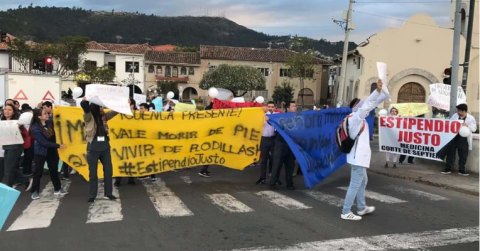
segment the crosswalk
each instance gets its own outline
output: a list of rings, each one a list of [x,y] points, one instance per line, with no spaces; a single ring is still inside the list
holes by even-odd
[[[276,207],[280,210],[310,210],[320,203],[340,209],[343,205],[345,187],[337,187],[329,192],[316,190],[280,191],[255,191],[247,192],[243,191],[228,193],[219,192],[202,194],[200,198],[201,202],[214,205],[221,213],[230,214],[244,214],[255,213],[256,207],[260,200],[270,206]],[[55,216],[65,197],[53,195],[53,187],[50,181],[42,191],[38,200],[32,200],[6,231],[15,231],[31,229],[48,228]],[[201,209],[197,212],[188,207],[184,202],[164,180],[159,178],[155,181],[142,181],[142,186],[160,218],[171,219],[177,217],[191,217],[196,214],[201,215]],[[127,200],[122,200],[122,195],[115,186],[113,192],[118,199],[114,201],[103,198],[104,188],[100,184],[96,202],[89,205],[86,224],[93,224],[122,221],[124,217],[122,210],[122,203],[127,204]],[[391,185],[380,188],[381,192],[368,190],[366,192],[366,197],[386,205],[393,205],[410,202],[405,199],[413,197],[434,201],[442,201],[450,199],[439,195],[404,187]],[[73,183],[69,181],[63,184],[64,190],[68,190]],[[179,178],[190,185],[191,179],[183,176]],[[400,195],[401,198],[392,197],[391,193]],[[389,195],[381,193],[389,190]],[[246,201],[245,193],[250,195]]]

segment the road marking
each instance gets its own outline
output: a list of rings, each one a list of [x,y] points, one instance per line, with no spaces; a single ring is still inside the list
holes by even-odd
[[[387,204],[394,204],[401,203],[405,203],[408,201],[403,200],[393,197],[368,190],[366,190],[365,196],[368,198],[386,203]],[[338,188],[346,191],[349,189],[346,187],[338,187]]]
[[[117,200],[112,200],[104,199],[104,188],[103,184],[99,184],[96,201],[89,206],[89,210],[86,223],[98,223],[119,221],[123,220],[122,207],[119,193],[117,187],[113,186],[112,194],[117,197]]]
[[[324,202],[330,205],[337,207],[343,207],[344,199],[341,198],[336,196],[325,193],[319,191],[313,190],[302,190],[300,192],[310,197],[319,201]]]
[[[416,249],[414,250],[469,243],[479,242],[479,226],[473,226],[475,227],[458,228],[411,233],[382,235],[339,239],[311,242],[300,243],[287,246],[265,246],[231,250],[234,251],[276,251],[280,250],[287,251],[299,251],[303,250],[316,251],[320,251],[341,250],[346,251],[369,250],[381,251],[388,250],[407,250]]]
[[[255,194],[279,206],[288,210],[306,209],[310,209],[311,207],[304,204],[303,203],[276,192],[272,191],[260,191],[262,192],[258,192]]]
[[[205,197],[210,200],[213,204],[217,205],[222,211],[236,213],[243,213],[255,211],[229,194],[224,193],[222,194],[206,194]]]
[[[414,196],[428,199],[432,201],[436,201],[449,200],[448,198],[438,195],[422,191],[418,190],[401,187],[401,186],[392,185],[386,187],[389,188],[401,193],[406,193],[414,195]]]
[[[190,177],[191,176],[182,176],[180,177],[185,183],[190,184],[192,183],[192,181]]]
[[[49,227],[59,207],[61,201],[64,196],[54,195],[54,189],[53,185],[50,181],[40,194],[40,199],[33,200],[28,206],[10,227],[7,231],[15,231],[20,230],[41,228],[45,228]],[[65,181],[63,185],[64,190],[68,191],[71,183],[70,181]]]
[[[156,182],[148,181],[142,181],[142,182],[146,189],[149,197],[160,216],[166,218],[173,217],[190,216],[194,215],[181,200],[180,198],[176,196],[174,192],[169,188],[166,185],[159,177]]]

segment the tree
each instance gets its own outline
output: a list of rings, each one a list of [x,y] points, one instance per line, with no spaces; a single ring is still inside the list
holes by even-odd
[[[157,81],[157,88],[163,93],[166,95],[170,91],[174,93],[174,98],[172,99],[179,99],[179,93],[178,84],[177,82],[163,81]]]
[[[245,66],[237,65],[233,66],[225,64],[220,64],[216,69],[207,71],[204,75],[200,83],[200,88],[205,90],[214,87],[228,89],[233,93],[235,97],[240,97],[245,95],[248,91],[255,90],[266,90],[266,79],[262,73],[257,69],[253,67],[249,66]],[[236,94],[240,91],[243,91],[243,93],[239,95]]]
[[[176,52],[197,52],[199,49],[197,47],[193,46],[180,46],[182,45],[175,47],[174,50]]]
[[[299,78],[300,82],[300,92],[302,92],[304,88],[304,79],[314,79],[315,71],[314,67],[315,65],[315,57],[310,54],[304,53],[299,53],[287,59],[286,65],[290,67],[290,78]],[[301,107],[303,108],[304,104],[303,95],[301,95]]]
[[[288,80],[284,80],[280,86],[275,86],[274,91],[272,97],[275,104],[285,104],[290,101],[293,100],[294,94],[294,89],[293,87]]]
[[[80,36],[68,36],[60,39],[59,44],[53,44],[51,48],[53,55],[50,55],[57,59],[59,63],[59,66],[57,71],[59,75],[67,76],[77,71],[81,62],[81,58],[87,51],[87,43],[89,40],[88,38]],[[106,69],[103,69],[106,74]]]
[[[16,61],[20,64],[21,68],[20,70],[25,71],[29,71],[30,69],[29,68],[30,60],[34,60],[39,58],[32,58],[34,57],[36,53],[34,52],[35,48],[29,43],[23,39],[19,38],[16,38],[12,41],[8,40],[9,49],[8,50],[12,57]]]
[[[84,69],[76,73],[76,79],[78,83],[83,84],[88,84],[92,83],[99,84],[104,84],[110,82],[112,82],[115,77],[115,70],[108,66],[109,65],[105,65],[101,67],[92,66],[84,67]]]

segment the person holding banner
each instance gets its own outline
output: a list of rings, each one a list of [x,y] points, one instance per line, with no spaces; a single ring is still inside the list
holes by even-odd
[[[385,168],[388,168],[390,160],[392,160],[393,164],[393,168],[397,168],[396,163],[399,155],[393,153],[387,152],[386,155],[386,161]],[[390,115],[394,117],[398,116],[398,109],[394,107],[393,106],[390,110]]]
[[[91,203],[95,202],[98,188],[98,175],[97,177],[98,161],[100,160],[103,166],[104,178],[105,193],[104,195],[106,199],[115,200],[117,199],[112,193],[113,189],[112,184],[112,163],[110,149],[107,121],[115,117],[118,113],[112,110],[107,113],[103,113],[103,108],[93,103],[88,102],[84,96],[81,105],[84,112],[85,129],[87,144],[87,156],[86,156],[89,168],[89,197],[88,202]]]
[[[35,140],[34,147],[34,152],[35,170],[33,179],[32,192],[31,198],[34,200],[39,199],[40,186],[40,182],[43,172],[43,167],[46,161],[50,172],[49,172],[54,188],[54,195],[64,195],[69,194],[61,188],[61,183],[58,174],[58,166],[59,158],[57,148],[66,149],[65,145],[56,144],[55,133],[53,129],[53,122],[49,120],[49,117],[46,111],[42,109],[36,109],[34,112],[30,128],[30,134],[34,136]]]
[[[139,106],[139,111],[143,113],[144,112],[148,112],[149,110],[149,105],[146,103],[141,103]],[[156,174],[152,174],[149,176],[140,177],[139,180],[145,180],[150,178],[151,181],[157,181]],[[130,184],[130,179],[129,182]],[[134,101],[133,99],[132,101]]]
[[[343,209],[341,215],[341,219],[348,220],[361,220],[363,215],[369,214],[375,211],[375,207],[366,205],[365,196],[365,191],[368,180],[367,169],[370,165],[371,157],[371,153],[369,131],[369,127],[365,120],[369,113],[385,100],[389,96],[382,92],[383,83],[381,79],[377,83],[377,90],[373,91],[366,101],[356,98],[351,101],[350,106],[352,112],[347,118],[349,135],[351,135],[355,142],[351,150],[347,155],[347,161],[351,166],[351,178],[344,202]],[[356,197],[357,203],[357,216],[352,212],[351,208]]]
[[[203,177],[207,178],[211,177],[209,170],[208,172],[209,165],[203,165],[202,168],[198,174]],[[205,110],[212,110],[214,105],[214,100],[211,98],[210,97],[207,103],[208,104],[205,108]]]
[[[265,118],[260,146],[261,155],[260,162],[261,167],[260,172],[260,177],[256,183],[257,185],[266,183],[266,179],[267,165],[270,159],[270,163],[273,155],[273,151],[275,146],[275,131],[273,127],[268,123],[268,117]],[[267,105],[267,110],[265,111],[266,115],[269,114],[275,114],[274,109],[275,109],[275,105],[273,101],[269,101]]]
[[[465,171],[465,166],[467,162],[468,155],[468,151],[472,149],[473,138],[472,133],[477,130],[477,124],[475,119],[472,115],[468,114],[468,108],[467,104],[461,104],[456,107],[458,112],[449,119],[454,120],[463,120],[463,126],[468,128],[472,132],[466,137],[459,134],[451,141],[446,160],[446,164],[445,169],[441,173],[446,175],[451,173],[451,168],[455,161],[456,154],[458,149],[459,162],[458,163],[459,169],[458,174],[462,176],[466,176],[470,175]]]

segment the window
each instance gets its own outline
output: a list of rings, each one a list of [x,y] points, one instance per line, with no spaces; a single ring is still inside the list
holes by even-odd
[[[181,67],[181,75],[187,75],[187,72],[186,67]]]
[[[370,93],[371,93],[377,89],[377,83],[376,82],[371,84]]]
[[[311,78],[314,78],[315,71],[312,69],[311,69],[307,71],[307,76]]]
[[[108,66],[111,67],[109,68],[115,71],[116,69],[116,62],[108,62]]]
[[[280,69],[280,77],[289,77],[290,75],[290,69]]]
[[[208,66],[209,70],[215,70],[216,68],[216,66],[210,65]]]
[[[157,74],[162,74],[162,66],[158,65],[157,68]]]
[[[132,69],[134,73],[139,73],[139,62],[126,61],[125,64],[125,72],[132,72]]]
[[[148,68],[148,73],[154,73],[155,70],[153,65],[150,65]]]
[[[357,69],[361,69],[361,59],[359,56],[357,63]]]
[[[166,66],[165,69],[165,77],[171,77],[171,70],[170,66]]]
[[[265,76],[269,76],[269,68],[258,68],[263,75]]]
[[[84,68],[86,69],[90,68],[95,67],[97,66],[97,62],[96,61],[86,60],[84,64]]]
[[[194,69],[195,68],[191,67],[190,66],[188,75],[194,75]]]
[[[174,66],[172,69],[172,77],[178,77],[178,67]]]

